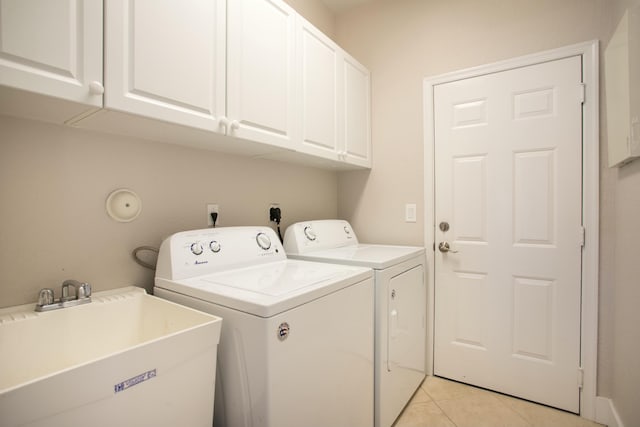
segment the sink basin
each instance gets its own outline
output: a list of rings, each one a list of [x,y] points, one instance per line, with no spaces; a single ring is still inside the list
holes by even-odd
[[[73,426],[77,425],[108,426],[118,425],[203,426],[212,424],[216,357],[222,319],[148,295],[142,288],[129,287],[93,294],[91,303],[48,312],[34,312],[35,304],[0,309],[0,426]]]

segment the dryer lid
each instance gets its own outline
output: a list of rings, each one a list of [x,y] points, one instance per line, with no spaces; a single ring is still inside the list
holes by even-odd
[[[314,261],[330,262],[351,265],[355,265],[373,268],[378,270],[387,268],[415,257],[423,255],[425,251],[423,247],[386,245],[359,244],[354,246],[349,246],[306,253],[303,255],[295,255],[289,254],[290,257]]]

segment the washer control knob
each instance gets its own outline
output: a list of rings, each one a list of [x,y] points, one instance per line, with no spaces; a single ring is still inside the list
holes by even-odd
[[[271,241],[269,237],[265,233],[259,232],[256,237],[256,241],[259,247],[264,250],[267,250],[271,248]]]
[[[315,241],[317,237],[316,233],[315,232],[311,226],[306,226],[304,229],[304,233],[307,239],[311,241]]]
[[[348,226],[345,225],[344,228],[345,233],[348,235],[350,235],[351,232]]]
[[[190,248],[192,253],[195,255],[201,255],[203,252],[203,248],[201,244],[196,242],[197,243],[193,243]]]
[[[212,252],[217,253],[220,251],[221,247],[219,242],[214,240],[210,242],[209,246]]]

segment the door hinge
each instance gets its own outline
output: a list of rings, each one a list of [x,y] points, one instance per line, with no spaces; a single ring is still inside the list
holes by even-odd
[[[577,380],[578,386],[580,389],[583,388],[584,382],[584,372],[583,368],[579,367],[578,370]]]
[[[579,92],[579,97],[580,103],[584,104],[586,99],[586,84],[584,83],[580,83]]]
[[[586,230],[584,226],[581,226],[580,229],[580,245],[581,247],[585,247],[586,235]]]

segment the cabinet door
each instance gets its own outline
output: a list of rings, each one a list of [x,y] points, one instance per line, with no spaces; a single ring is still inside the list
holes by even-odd
[[[94,106],[102,106],[102,0],[0,0],[0,85]]]
[[[227,114],[231,124],[228,134],[238,137],[286,148],[293,148],[297,122],[293,115],[300,109],[294,107],[295,93],[295,65],[294,61],[295,45],[295,11],[280,0],[234,0],[228,2],[227,103]]]
[[[339,128],[342,122],[343,103],[339,102],[343,92],[343,81],[339,74],[342,57],[341,49],[327,37],[305,20],[300,18],[300,32],[298,37],[300,57],[300,67],[302,74],[300,91],[302,102],[302,141],[299,150],[306,153],[339,161]]]
[[[371,167],[371,131],[370,108],[370,72],[349,55],[345,54],[343,65],[345,122],[343,135],[345,162],[365,167]]]
[[[635,95],[640,93],[640,87],[635,78],[640,70],[640,15],[640,5],[626,11],[620,21],[604,52],[604,57],[607,118],[608,144],[608,165],[620,167],[640,156],[640,96]]]
[[[105,61],[105,107],[116,110],[201,129],[220,131],[219,119],[224,113],[225,91],[225,0],[111,0],[106,2]]]

